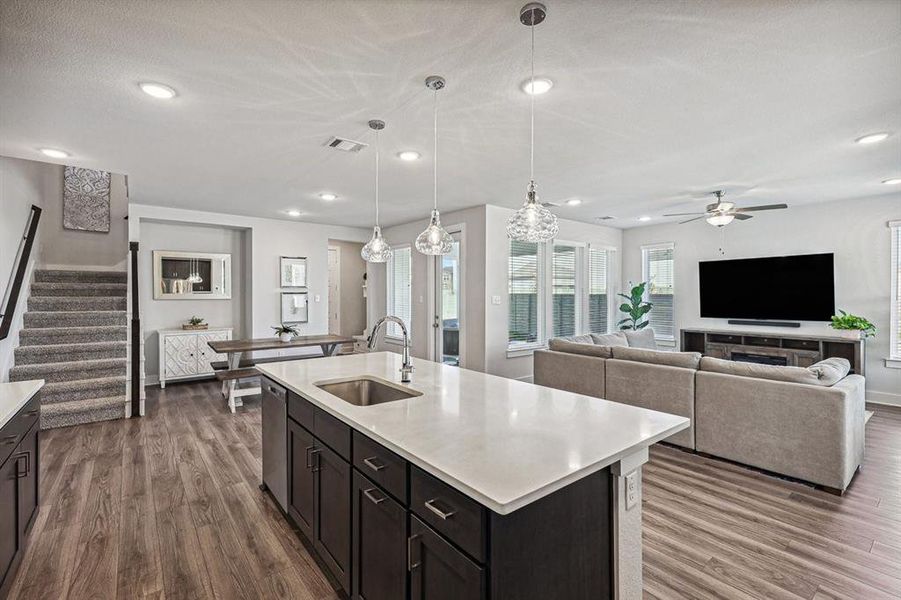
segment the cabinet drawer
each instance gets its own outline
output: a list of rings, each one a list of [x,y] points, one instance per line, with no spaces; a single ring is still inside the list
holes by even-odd
[[[742,344],[742,335],[724,334],[708,334],[707,338],[709,343],[730,344]]]
[[[407,505],[407,462],[403,459],[359,432],[353,431],[353,463],[356,469],[362,473],[404,504]]]
[[[744,345],[768,347],[780,347],[781,343],[781,339],[772,337],[754,336],[744,336]]]
[[[312,404],[303,398],[291,391],[287,391],[288,405],[287,409],[288,415],[298,423],[306,428],[308,431],[313,432],[314,428],[314,408]]]
[[[0,431],[0,465],[4,462],[30,429],[38,422],[40,415],[40,393],[38,393],[25,404],[9,421]]]
[[[473,500],[415,466],[411,466],[411,478],[410,507],[423,521],[448,538],[480,562],[484,562],[487,556],[486,537],[487,514],[485,508]]]
[[[336,452],[347,461],[351,461],[351,431],[350,427],[341,421],[315,406],[313,408],[313,432],[315,436]]]

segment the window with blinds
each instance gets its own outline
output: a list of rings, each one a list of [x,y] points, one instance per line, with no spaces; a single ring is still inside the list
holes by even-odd
[[[648,300],[654,305],[649,314],[649,327],[653,328],[656,338],[666,340],[675,340],[674,305],[674,244],[661,244],[659,245],[642,247],[643,271],[643,280],[649,282],[647,292]]]
[[[388,285],[387,312],[402,319],[407,327],[408,333],[412,338],[412,330],[411,323],[412,317],[411,266],[411,247],[394,248],[392,257],[387,261],[387,277]],[[388,323],[387,335],[395,337],[402,337],[402,331],[397,323]]]
[[[593,333],[606,333],[608,329],[608,251],[589,247],[588,254],[588,319],[589,331]]]
[[[539,257],[538,244],[511,240],[509,249],[508,280],[509,305],[508,338],[509,346],[539,342],[539,284],[541,272]]]
[[[889,223],[891,234],[891,241],[892,247],[891,251],[892,281],[891,330],[890,334],[891,338],[890,349],[891,358],[901,360],[901,221],[894,221]]]
[[[577,326],[577,265],[578,259],[576,246],[562,244],[554,244],[552,258],[551,304],[552,310],[552,329],[554,337],[569,336],[575,335]]]

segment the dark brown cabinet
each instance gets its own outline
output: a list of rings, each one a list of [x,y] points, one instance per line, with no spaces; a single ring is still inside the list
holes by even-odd
[[[18,499],[18,532],[22,540],[30,530],[37,515],[38,503],[38,489],[39,481],[37,468],[39,447],[38,442],[38,436],[39,426],[35,424],[19,445],[16,456],[19,462],[17,487]]]
[[[355,471],[353,475],[353,572],[352,599],[357,600],[394,600],[406,598],[407,566],[407,539],[406,530],[407,510],[366,477]]]
[[[287,431],[288,439],[288,451],[289,463],[287,467],[290,475],[289,482],[288,512],[303,533],[312,541],[315,537],[315,475],[312,469],[313,454],[316,449],[315,438],[305,429],[289,418]]]
[[[18,505],[18,484],[17,474],[21,460],[13,454],[0,468],[0,584],[10,578],[12,569],[19,549],[19,541],[21,537],[19,533],[17,504]]]
[[[480,600],[487,598],[485,570],[463,554],[416,517],[411,515],[410,536],[410,600]]]
[[[321,557],[346,590],[350,590],[351,498],[351,468],[348,462],[328,448],[320,444],[314,452],[312,469],[315,475],[316,515],[316,531],[314,544]]]

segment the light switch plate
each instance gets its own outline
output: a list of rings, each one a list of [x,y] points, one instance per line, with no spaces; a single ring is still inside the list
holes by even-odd
[[[314,301],[318,303],[319,301],[320,303],[320,294],[319,296],[318,294],[314,296]]]
[[[493,295],[492,298],[492,304],[495,305],[500,305],[501,303],[501,296],[497,295]]]

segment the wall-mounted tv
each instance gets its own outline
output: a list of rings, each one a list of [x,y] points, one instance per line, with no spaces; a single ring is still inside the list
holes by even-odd
[[[707,261],[699,262],[700,316],[706,318],[722,318],[776,320],[828,321],[835,312],[834,289],[834,255],[829,253],[727,260]]]

